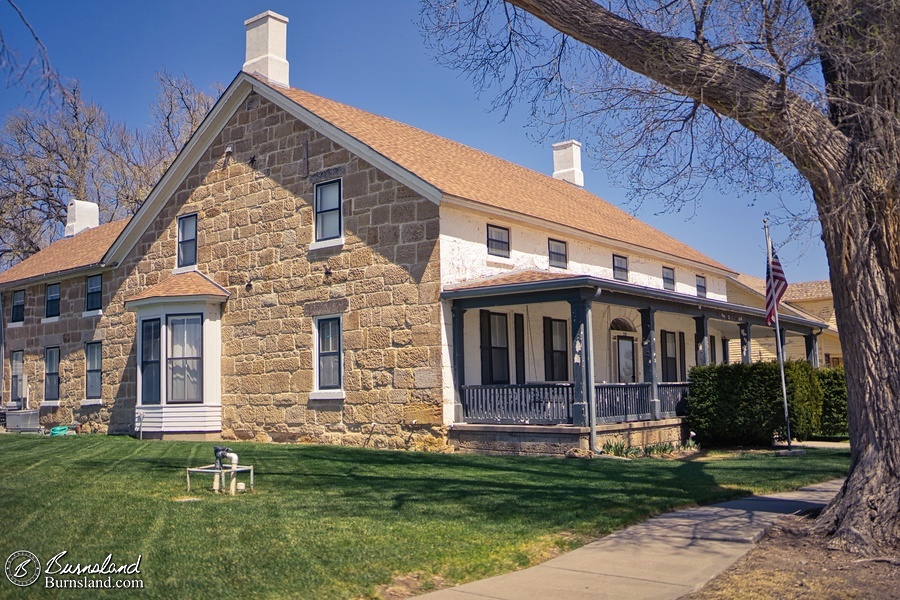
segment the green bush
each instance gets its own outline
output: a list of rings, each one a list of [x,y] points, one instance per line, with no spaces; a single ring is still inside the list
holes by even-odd
[[[843,366],[831,368],[821,368],[817,372],[818,381],[823,393],[822,415],[820,433],[826,436],[843,436],[848,435],[848,413],[846,381]]]
[[[770,445],[776,432],[782,437],[786,436],[780,375],[777,363],[756,363],[749,365],[740,364],[694,367],[689,374],[691,386],[686,408],[686,421],[689,428],[697,434],[697,440],[704,445]],[[805,361],[791,361],[785,364],[785,370],[792,436],[803,441],[819,431],[822,407],[822,394],[813,368]]]

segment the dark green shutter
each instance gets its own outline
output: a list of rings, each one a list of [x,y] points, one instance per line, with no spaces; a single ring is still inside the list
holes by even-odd
[[[553,381],[553,356],[552,333],[552,319],[548,317],[543,317],[544,344],[545,381]]]
[[[490,328],[490,312],[482,309],[480,313],[481,371],[482,375],[481,379],[483,385],[491,383],[491,351]]]
[[[524,315],[517,313],[514,316],[514,332],[516,375],[516,384],[525,384],[525,348]]]

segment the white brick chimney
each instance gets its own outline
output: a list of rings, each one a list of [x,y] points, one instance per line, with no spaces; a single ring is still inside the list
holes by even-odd
[[[581,143],[576,140],[568,140],[570,141],[559,142],[552,145],[554,164],[553,178],[560,179],[572,183],[580,187],[584,187],[584,175],[581,166]]]
[[[288,18],[271,11],[267,11],[245,21],[246,31],[246,60],[243,66],[242,70],[247,73],[260,75],[267,79],[270,83],[284,87],[289,87],[289,66],[286,56],[286,33]]]
[[[99,226],[99,209],[98,205],[92,202],[76,200],[72,200],[69,204],[67,210],[67,223],[65,229],[65,237],[71,237],[85,230]]]

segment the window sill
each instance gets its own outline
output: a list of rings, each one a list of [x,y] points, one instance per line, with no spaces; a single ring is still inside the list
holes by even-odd
[[[51,323],[55,323],[59,321],[60,320],[59,316],[56,316],[52,317],[48,317],[42,318],[41,323],[44,324]]]
[[[192,265],[185,266],[177,267],[172,270],[172,274],[175,275],[189,272],[193,272],[198,270],[196,264]]]
[[[81,314],[83,318],[94,317],[102,316],[103,312],[102,309],[94,309],[96,310],[85,311]]]
[[[86,399],[81,401],[80,405],[81,407],[92,406],[101,406],[103,403],[102,399]]]
[[[59,407],[60,405],[60,401],[48,401],[46,400],[41,402],[40,406],[41,408],[48,407]]]
[[[310,393],[309,398],[311,400],[345,400],[345,392],[342,390],[318,390]]]
[[[24,323],[23,321],[18,321],[16,322],[11,322],[7,325],[7,329],[11,329],[16,328],[23,327]]]
[[[308,248],[311,251],[321,249],[334,247],[343,246],[345,242],[345,238],[342,236],[338,238],[319,241],[311,242]]]

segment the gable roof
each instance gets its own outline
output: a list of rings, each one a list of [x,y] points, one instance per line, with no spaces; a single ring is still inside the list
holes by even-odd
[[[667,254],[717,270],[733,273],[729,268],[583,189],[572,184],[532,170],[423,130],[294,88],[284,89],[257,81],[285,96],[298,105],[363,143],[376,152],[440,190],[444,195],[557,224],[614,241]]]
[[[220,298],[224,300],[230,297],[230,293],[226,290],[197,271],[190,271],[168,277],[158,284],[143,290],[134,296],[127,299],[125,303],[130,303],[153,298],[167,298],[208,297]]]
[[[832,298],[832,291],[829,279],[818,281],[802,282],[793,284],[789,284],[785,294],[784,300],[790,302],[820,299],[828,299]]]
[[[107,251],[128,223],[127,218],[82,231],[74,236],[60,239],[0,274],[0,285],[8,284],[47,277],[76,270],[102,266],[102,259]]]

